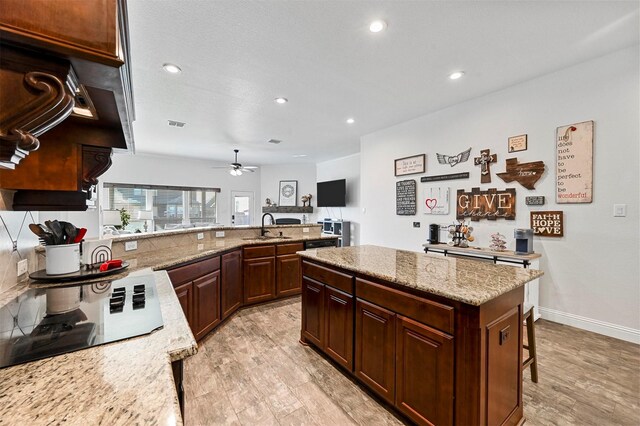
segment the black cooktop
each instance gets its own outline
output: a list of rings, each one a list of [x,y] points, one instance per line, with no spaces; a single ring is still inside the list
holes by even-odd
[[[30,289],[0,309],[0,368],[15,365],[149,333],[163,326],[163,322],[153,274],[98,283],[74,286],[43,289]]]

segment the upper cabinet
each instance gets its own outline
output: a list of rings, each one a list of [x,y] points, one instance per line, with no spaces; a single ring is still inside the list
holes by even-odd
[[[126,0],[94,0],[88,1],[66,0],[3,0],[0,4],[0,189],[15,191],[12,208],[16,210],[85,210],[92,188],[97,182],[97,178],[110,167],[112,150],[133,151],[132,123],[135,117],[131,84]]]

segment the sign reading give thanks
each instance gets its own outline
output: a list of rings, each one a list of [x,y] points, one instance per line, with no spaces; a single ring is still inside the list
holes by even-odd
[[[499,218],[503,218],[509,220],[515,220],[516,196],[515,188],[511,188],[499,191],[495,187],[482,192],[479,188],[473,188],[469,193],[462,190],[457,190],[456,218],[460,220],[469,218],[473,221],[478,221],[481,219],[495,220]]]

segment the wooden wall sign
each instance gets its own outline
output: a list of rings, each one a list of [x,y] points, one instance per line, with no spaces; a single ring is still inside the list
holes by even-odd
[[[516,152],[523,151],[527,150],[527,135],[526,134],[522,135],[514,136],[508,138],[508,152]]]
[[[562,237],[564,225],[563,216],[563,211],[532,211],[530,214],[530,226],[533,230],[535,235],[553,237]]]
[[[593,120],[567,126],[558,127],[556,136],[557,158],[556,183],[556,203],[592,203],[593,167]]]
[[[515,220],[516,198],[516,192],[514,188],[511,188],[499,191],[494,188],[483,191],[478,188],[472,188],[471,192],[466,192],[463,190],[457,190],[456,209],[456,217],[459,221],[469,217],[473,221],[477,221],[481,219],[495,220],[499,218],[503,218],[509,220]]]
[[[423,190],[422,204],[425,214],[441,215],[445,215],[449,214],[450,202],[450,187],[428,187]]]
[[[401,176],[415,174],[425,173],[426,167],[426,154],[422,154],[413,156],[394,160],[394,170],[395,176]]]
[[[535,185],[542,176],[544,172],[545,168],[544,162],[540,161],[525,163],[518,163],[517,158],[511,158],[506,160],[506,172],[496,173],[502,180],[508,183],[516,181],[526,188],[531,190],[535,189]]]
[[[460,163],[468,161],[471,151],[471,147],[469,149],[456,155],[452,156],[440,154],[436,154],[439,164],[447,164],[452,167]]]
[[[464,179],[469,178],[469,172],[463,172],[459,173],[447,174],[443,175],[427,176],[421,177],[420,182],[428,182],[448,180]]]
[[[396,182],[396,215],[415,215],[417,209],[416,205],[417,189],[417,184],[415,180],[411,179],[412,180],[407,180]]]
[[[490,163],[497,161],[497,154],[490,154],[490,149],[485,149],[480,152],[481,153],[480,157],[474,158],[474,165],[481,165],[481,183],[491,183],[490,167]]]
[[[544,205],[545,203],[545,196],[528,196],[526,197],[525,198],[525,204],[528,205]]]

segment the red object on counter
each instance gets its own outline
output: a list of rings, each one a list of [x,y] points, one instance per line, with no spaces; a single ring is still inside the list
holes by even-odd
[[[102,272],[108,271],[108,270],[122,267],[122,260],[110,260],[100,265],[99,270]]]

